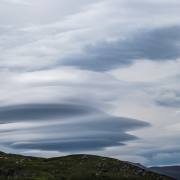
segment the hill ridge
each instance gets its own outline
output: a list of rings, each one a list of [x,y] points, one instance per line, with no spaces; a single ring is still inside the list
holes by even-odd
[[[160,175],[151,171],[147,169],[143,169],[130,163],[123,161],[117,159],[94,155],[84,154],[77,154],[59,157],[49,158],[40,158],[28,156],[17,155],[0,152],[0,179],[7,180],[122,180],[120,179],[127,180],[172,180],[174,179],[164,175]]]

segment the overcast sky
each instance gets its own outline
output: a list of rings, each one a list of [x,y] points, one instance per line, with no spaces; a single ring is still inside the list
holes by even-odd
[[[88,153],[113,157],[134,162],[138,162],[148,166],[153,165],[163,165],[180,164],[180,30],[180,1],[174,0],[75,0],[0,0],[0,85],[0,151],[47,157],[66,155],[74,153]]]

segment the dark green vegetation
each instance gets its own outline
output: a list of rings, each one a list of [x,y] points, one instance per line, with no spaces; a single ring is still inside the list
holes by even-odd
[[[0,153],[0,180],[121,180],[125,180],[129,179],[130,180],[170,180],[170,178],[153,173],[130,164],[126,162],[121,161],[114,159],[96,156],[86,155],[75,155],[63,157],[47,159],[42,158],[28,157],[18,155],[14,155],[2,153]]]

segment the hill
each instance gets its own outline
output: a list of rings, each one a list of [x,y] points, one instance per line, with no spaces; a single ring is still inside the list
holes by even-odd
[[[128,180],[126,179],[133,180],[169,180],[173,179],[166,176],[163,176],[156,173],[151,172],[147,170],[126,162],[110,158],[88,155],[72,155],[63,157],[47,159],[43,158],[28,157],[24,156],[10,154],[0,153],[0,179],[5,180],[122,180]]]
[[[163,167],[154,167],[148,168],[151,170],[155,172],[170,176],[170,177],[174,177],[175,179],[180,180],[180,166],[165,166]]]

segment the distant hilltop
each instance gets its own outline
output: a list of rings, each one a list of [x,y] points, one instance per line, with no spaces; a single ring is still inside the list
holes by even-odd
[[[138,164],[137,167],[135,164],[122,161],[115,159],[97,156],[91,155],[83,155],[85,154],[77,155],[73,155],[62,157],[52,158],[48,159],[44,158],[29,157],[18,155],[8,154],[1,152],[0,155],[0,179],[5,180],[173,180],[173,178],[153,172],[145,168],[141,168]]]

